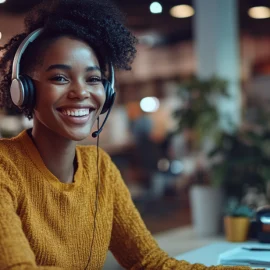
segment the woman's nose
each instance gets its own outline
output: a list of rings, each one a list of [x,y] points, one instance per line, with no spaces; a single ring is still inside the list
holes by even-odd
[[[79,100],[90,99],[88,98],[93,99],[93,101],[101,107],[102,107],[105,101],[106,97],[105,89],[104,88],[103,84],[99,84],[94,86],[90,86],[86,84],[82,83],[76,83],[72,84],[70,89],[68,93],[68,98],[73,99]]]
[[[85,84],[77,83],[75,85],[74,83],[68,93],[68,97],[72,99],[76,99],[81,100],[88,98],[91,96],[91,92]]]

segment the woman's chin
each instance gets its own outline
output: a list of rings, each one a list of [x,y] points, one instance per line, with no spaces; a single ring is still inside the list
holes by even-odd
[[[71,139],[69,140],[77,141],[81,141],[85,139],[90,136],[91,136],[92,132],[91,134],[91,129],[89,126],[88,128],[82,129],[78,129],[66,130],[65,135],[65,137]]]
[[[75,133],[77,134],[73,134],[68,137],[71,139],[71,140],[79,142],[80,141],[84,140],[91,135],[89,134],[91,133]]]

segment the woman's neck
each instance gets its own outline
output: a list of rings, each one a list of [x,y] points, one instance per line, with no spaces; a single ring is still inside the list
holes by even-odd
[[[41,127],[39,124],[39,128],[33,128],[31,134],[32,139],[36,146],[46,167],[50,170],[52,174],[56,176],[61,182],[66,183],[72,183],[73,181],[76,167],[75,163],[76,153],[76,142],[67,139],[57,134],[50,130],[46,127]]]

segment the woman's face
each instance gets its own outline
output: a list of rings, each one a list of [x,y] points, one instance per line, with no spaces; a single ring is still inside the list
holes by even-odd
[[[71,140],[78,141],[86,138],[90,133],[93,125],[100,113],[105,100],[105,93],[101,78],[101,73],[98,60],[92,48],[82,41],[67,37],[60,37],[51,44],[43,54],[41,63],[36,65],[30,75],[34,81],[36,89],[36,106],[34,110],[34,128],[38,133],[38,129],[59,135]]]

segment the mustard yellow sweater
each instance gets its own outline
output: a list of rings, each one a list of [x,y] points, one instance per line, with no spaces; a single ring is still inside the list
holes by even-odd
[[[96,148],[92,146],[77,146],[76,153],[78,165],[73,184],[65,184],[59,181],[45,166],[36,148],[25,130],[15,138],[0,140],[0,269],[29,269],[64,269],[77,270],[85,268],[89,259],[92,237],[96,196],[97,173],[96,164]],[[198,264],[192,265],[187,262],[173,259],[160,249],[146,228],[139,214],[133,204],[129,193],[117,169],[107,154],[100,150],[100,186],[96,224],[91,260],[88,269],[102,269],[108,249],[112,252],[122,266],[128,269],[180,269],[184,270],[193,269],[205,269],[206,267]],[[242,269],[239,267],[214,267],[210,269]]]

